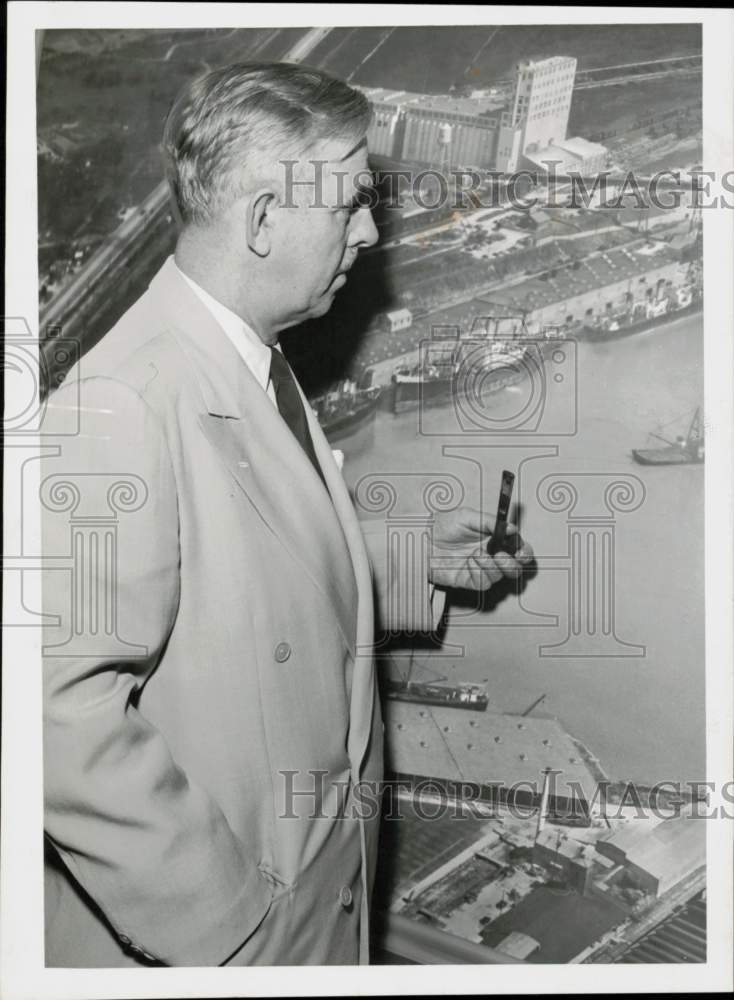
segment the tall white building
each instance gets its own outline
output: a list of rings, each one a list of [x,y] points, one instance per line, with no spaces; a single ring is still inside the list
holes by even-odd
[[[522,61],[517,65],[514,95],[511,109],[503,114],[498,138],[496,163],[497,169],[512,173],[517,169],[523,154],[536,152],[540,149],[563,142],[566,138],[577,61],[574,57],[557,56],[537,61]]]

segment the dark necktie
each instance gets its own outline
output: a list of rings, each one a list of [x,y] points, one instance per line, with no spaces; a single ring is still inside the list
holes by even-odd
[[[325,483],[322,471],[316,456],[302,400],[290,367],[281,352],[275,348],[271,348],[270,378],[274,388],[278,409],[281,415],[307,455],[321,479]]]

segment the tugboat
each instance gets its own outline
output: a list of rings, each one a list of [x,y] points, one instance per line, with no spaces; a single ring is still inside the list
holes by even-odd
[[[677,437],[675,442],[669,441],[658,434],[651,432],[651,436],[665,442],[668,447],[653,449],[633,449],[632,453],[634,460],[643,465],[669,465],[700,464],[704,462],[705,454],[705,447],[703,427],[699,407],[695,412],[686,437]]]

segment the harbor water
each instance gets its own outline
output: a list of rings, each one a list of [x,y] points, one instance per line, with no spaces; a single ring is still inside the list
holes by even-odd
[[[570,344],[549,364],[535,432],[513,428],[509,414],[530,412],[535,404],[531,383],[510,387],[457,413],[456,404],[394,415],[379,411],[372,431],[338,443],[347,456],[343,473],[359,502],[370,482],[392,482],[396,499],[390,517],[422,513],[426,484],[445,480],[454,499],[494,515],[502,468],[516,472],[514,506],[522,531],[538,555],[538,569],[518,593],[492,591],[479,605],[472,594],[453,595],[442,646],[416,651],[418,669],[456,681],[486,682],[492,711],[522,713],[544,693],[546,699],[532,711],[557,716],[571,734],[586,743],[610,778],[645,783],[703,780],[705,775],[704,626],[704,465],[645,467],[633,462],[631,448],[663,446],[649,435],[652,430],[669,439],[685,435],[696,407],[703,404],[703,339],[701,314],[694,314],[646,332],[607,342]],[[589,635],[568,644],[572,572],[569,524],[587,532],[602,523],[613,532],[611,580],[614,624],[603,633],[600,610]],[[550,477],[571,483],[578,496],[574,510],[561,510],[549,497]],[[611,490],[611,512],[604,500],[606,486],[615,482],[627,484]],[[603,598],[585,593],[588,608]]]

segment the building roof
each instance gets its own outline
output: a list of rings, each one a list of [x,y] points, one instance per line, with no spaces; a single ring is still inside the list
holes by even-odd
[[[389,320],[405,320],[412,319],[412,313],[410,309],[406,308],[399,308],[394,310],[388,311],[385,314]]]
[[[633,820],[619,833],[598,845],[602,853],[607,845],[612,846],[625,856],[626,862],[632,864],[656,878],[662,879],[671,874],[677,874],[681,877],[705,863],[706,849],[706,835],[705,824],[701,819],[693,818],[684,814],[679,817],[662,820],[651,827],[649,823],[637,823]]]
[[[602,154],[606,155],[608,151],[606,147],[599,143],[590,141],[581,137],[570,137],[554,144],[561,148],[580,157],[587,157]]]
[[[705,823],[699,818],[681,817],[676,819],[669,819],[657,824],[647,837],[642,838],[629,848],[626,855],[628,862],[656,877],[662,879],[671,874],[678,874],[681,878],[688,872],[706,863],[706,834]]]
[[[549,222],[553,219],[543,208],[533,208],[529,209],[528,214],[531,220],[538,225]]]
[[[526,150],[524,156],[534,164],[545,169],[548,162],[556,164],[556,173],[579,165],[591,157],[606,156],[608,151],[602,144],[590,142],[580,137],[573,137],[565,140],[556,142],[537,150]]]
[[[562,856],[584,867],[591,867],[594,852],[593,845],[587,842],[582,842],[559,827],[547,826],[537,835],[536,843],[547,850]]]
[[[589,802],[594,798],[594,777],[575,742],[565,731],[558,720],[467,710],[388,699],[385,705],[387,767],[391,772],[485,785],[498,784],[508,788],[519,782],[529,782],[539,795],[542,790],[544,769],[552,768],[560,773],[555,776],[555,793],[560,796],[570,794],[568,786],[572,781]]]
[[[518,63],[518,67],[526,70],[549,69],[563,65],[570,65],[570,62],[577,63],[575,57],[558,55],[539,59],[528,59],[522,60]]]
[[[659,251],[652,256],[625,247],[610,250],[577,263],[578,267],[573,267],[573,262],[557,266],[555,276],[536,276],[503,289],[492,290],[491,295],[492,302],[517,311],[532,311],[561,302],[581,294],[639,276],[651,269],[677,260],[677,256],[667,247],[661,244]]]
[[[507,955],[523,960],[540,948],[540,943],[531,936],[519,931],[512,931],[500,941],[496,948]]]

